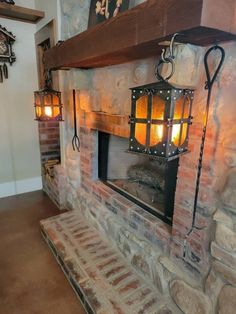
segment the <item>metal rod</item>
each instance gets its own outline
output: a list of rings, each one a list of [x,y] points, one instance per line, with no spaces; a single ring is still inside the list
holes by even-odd
[[[207,127],[209,115],[209,109],[211,100],[212,88],[214,84],[225,59],[225,52],[223,48],[217,45],[211,47],[206,53],[204,57],[204,63],[206,74],[207,80],[204,88],[208,90],[207,102],[206,105],[205,118],[203,130],[202,135],[202,142],[201,142],[199,158],[197,175],[195,191],[194,203],[193,210],[192,223],[191,228],[188,232],[185,237],[184,244],[184,250],[183,254],[184,258],[186,256],[187,244],[187,240],[193,231],[195,229],[200,230],[204,228],[197,227],[195,224],[198,201],[200,183],[202,170],[203,159],[205,143]],[[210,54],[213,50],[215,50],[213,51],[219,50],[221,54],[221,58],[217,68],[216,69],[212,77],[211,77],[209,69],[208,60],[208,58]]]
[[[77,134],[77,124],[76,107],[76,92],[74,88],[73,91],[73,106],[74,122],[74,135],[72,139],[72,145],[74,152],[76,149],[79,153],[80,151],[80,142],[79,138]]]

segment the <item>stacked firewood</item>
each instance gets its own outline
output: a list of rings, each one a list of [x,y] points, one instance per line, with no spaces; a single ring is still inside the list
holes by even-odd
[[[53,179],[54,177],[54,166],[58,164],[59,164],[59,160],[57,159],[52,159],[45,162],[44,167],[45,174],[48,179]]]

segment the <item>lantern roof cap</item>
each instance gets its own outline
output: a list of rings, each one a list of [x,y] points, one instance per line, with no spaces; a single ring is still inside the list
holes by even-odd
[[[129,88],[132,90],[137,90],[152,89],[157,90],[161,89],[166,90],[174,89],[189,90],[194,90],[195,88],[188,86],[183,86],[175,84],[170,84],[169,82],[165,81],[158,81],[153,83],[140,86]]]
[[[44,88],[36,91],[33,93],[50,93],[57,94],[55,93],[61,94],[61,92],[48,87],[46,87]]]

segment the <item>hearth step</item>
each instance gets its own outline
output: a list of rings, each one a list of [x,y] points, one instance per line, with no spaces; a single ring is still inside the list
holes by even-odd
[[[135,271],[120,252],[97,230],[93,227],[76,211],[72,211],[41,221],[40,223],[43,236],[53,253],[77,295],[82,302],[87,313],[108,314],[152,314],[177,313],[169,308],[168,298],[160,294],[154,286],[146,281],[139,275]]]

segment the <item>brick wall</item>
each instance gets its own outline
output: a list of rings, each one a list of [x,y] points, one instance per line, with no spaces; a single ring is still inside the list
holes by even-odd
[[[48,121],[44,122],[38,122],[40,148],[41,162],[43,189],[57,206],[60,209],[65,209],[66,199],[63,187],[67,184],[65,182],[66,180],[64,170],[59,164],[61,159],[60,152],[60,137],[59,122],[52,121]],[[45,173],[44,164],[49,160],[54,160],[54,159],[58,160],[58,165],[54,166],[54,177],[50,177]]]
[[[47,160],[52,159],[59,159],[60,161],[60,143],[59,126],[59,122],[47,121],[49,122],[40,122],[38,123],[39,135],[40,146],[41,162],[42,166]]]

